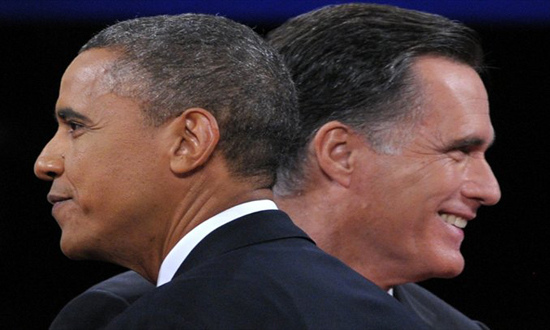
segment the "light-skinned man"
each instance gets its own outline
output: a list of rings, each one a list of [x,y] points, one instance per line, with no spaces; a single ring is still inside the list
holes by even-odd
[[[275,190],[277,204],[327,252],[335,256],[394,296],[435,329],[478,329],[486,326],[469,319],[427,291],[412,283],[432,278],[449,278],[459,275],[464,267],[464,259],[460,251],[466,225],[475,218],[479,206],[496,204],[500,198],[499,186],[485,158],[485,153],[494,141],[494,131],[490,121],[488,97],[479,74],[483,68],[481,48],[474,31],[457,22],[435,15],[383,5],[350,4],[323,8],[292,19],[270,33],[267,40],[283,55],[298,90],[302,129],[290,158],[282,161]]]

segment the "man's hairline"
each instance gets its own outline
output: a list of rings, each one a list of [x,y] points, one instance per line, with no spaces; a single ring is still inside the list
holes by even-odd
[[[139,70],[143,72],[142,66],[140,65],[139,60],[131,59],[126,50],[124,45],[114,44],[114,45],[83,47],[78,53],[79,55],[88,51],[97,50],[104,50],[109,52],[113,55],[112,59],[105,68],[106,70],[101,82],[104,87],[104,92],[113,94],[120,97],[130,98],[138,104],[143,123],[146,126],[159,127],[168,121],[172,116],[165,118],[161,121],[157,116],[153,116],[146,108],[153,106],[155,104],[147,104],[147,100],[140,98],[138,94],[143,94],[147,95],[149,92],[145,86],[150,83],[150,79],[143,76],[138,80],[132,81],[125,79],[125,74],[120,71],[121,65],[125,61],[136,63]],[[125,83],[130,85],[122,87]]]
[[[297,174],[299,185],[294,186],[290,189],[284,189],[280,192],[282,196],[292,196],[304,192],[311,179],[307,174],[314,161],[313,156],[309,151],[317,133],[322,127],[332,122],[336,121],[348,127],[355,133],[364,138],[364,140],[375,153],[382,155],[399,155],[408,141],[412,140],[412,134],[406,134],[406,132],[414,132],[416,127],[421,123],[426,113],[424,105],[425,99],[423,84],[419,72],[416,68],[419,60],[429,57],[436,58],[441,58],[450,61],[463,64],[473,69],[479,74],[475,67],[465,61],[460,60],[448,55],[431,52],[416,55],[410,63],[407,68],[404,80],[408,77],[412,78],[411,83],[404,87],[411,89],[414,95],[411,99],[393,102],[393,106],[399,106],[401,102],[408,103],[408,101],[414,100],[411,105],[407,106],[407,118],[395,121],[388,120],[382,123],[392,125],[390,134],[392,141],[384,144],[381,147],[376,145],[376,141],[369,139],[366,132],[360,128],[337,119],[327,121],[315,128],[308,137],[304,146],[300,147],[306,155],[298,164],[298,168],[291,177]],[[394,140],[398,132],[410,138],[402,138],[397,141]],[[286,182],[283,186],[287,186]]]

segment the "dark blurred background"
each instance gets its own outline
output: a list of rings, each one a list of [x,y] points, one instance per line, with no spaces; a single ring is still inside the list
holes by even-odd
[[[56,128],[53,113],[59,82],[65,68],[75,56],[78,50],[94,33],[116,21],[134,17],[168,13],[197,12],[223,15],[254,27],[259,33],[264,34],[288,18],[327,4],[343,3],[338,1],[221,1],[33,1],[1,0],[0,5],[0,90],[1,96],[0,143],[2,179],[0,193],[0,267],[7,293],[0,299],[0,329],[45,329],[62,306],[73,297],[95,283],[124,270],[119,267],[98,262],[70,261],[59,250],[60,230],[50,214],[51,207],[45,199],[50,185],[40,181],[33,176],[33,162]],[[438,13],[463,22],[480,32],[491,70],[486,82],[490,96],[492,116],[497,138],[488,156],[501,185],[503,197],[497,206],[481,210],[477,219],[468,225],[463,250],[467,263],[464,274],[452,280],[430,280],[422,284],[469,316],[484,322],[493,329],[550,329],[549,295],[550,227],[544,206],[548,201],[549,174],[546,168],[550,119],[546,113],[550,107],[550,0],[405,1],[372,1]]]

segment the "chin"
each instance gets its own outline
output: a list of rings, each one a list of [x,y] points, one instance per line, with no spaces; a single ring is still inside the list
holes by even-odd
[[[433,277],[440,278],[453,278],[461,274],[464,269],[465,263],[463,256],[459,252],[458,255],[451,257],[447,256],[442,260],[438,263],[439,267],[435,268]]]
[[[85,260],[87,259],[79,250],[67,245],[62,242],[61,245],[61,250],[64,255],[68,258],[72,260]]]
[[[458,249],[450,249],[439,246],[438,249],[425,250],[423,254],[417,254],[415,258],[415,267],[411,269],[413,275],[409,280],[417,282],[434,278],[453,278],[461,274],[464,269],[465,263],[464,258]]]
[[[61,250],[63,254],[67,257],[72,260],[89,260],[94,259],[91,254],[88,246],[84,240],[75,239],[75,237],[67,234],[63,233],[61,238],[60,245]]]

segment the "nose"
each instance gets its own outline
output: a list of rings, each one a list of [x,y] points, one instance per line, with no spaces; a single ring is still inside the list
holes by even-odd
[[[495,205],[500,200],[501,196],[500,188],[497,180],[488,162],[483,158],[475,159],[470,169],[468,181],[464,186],[463,192],[466,197],[473,199],[479,200],[482,205],[488,205],[486,206]]]
[[[61,176],[64,170],[64,159],[63,155],[59,152],[54,151],[52,147],[52,140],[45,147],[40,154],[37,159],[34,166],[34,172],[37,177],[42,180],[51,181],[57,177]]]

